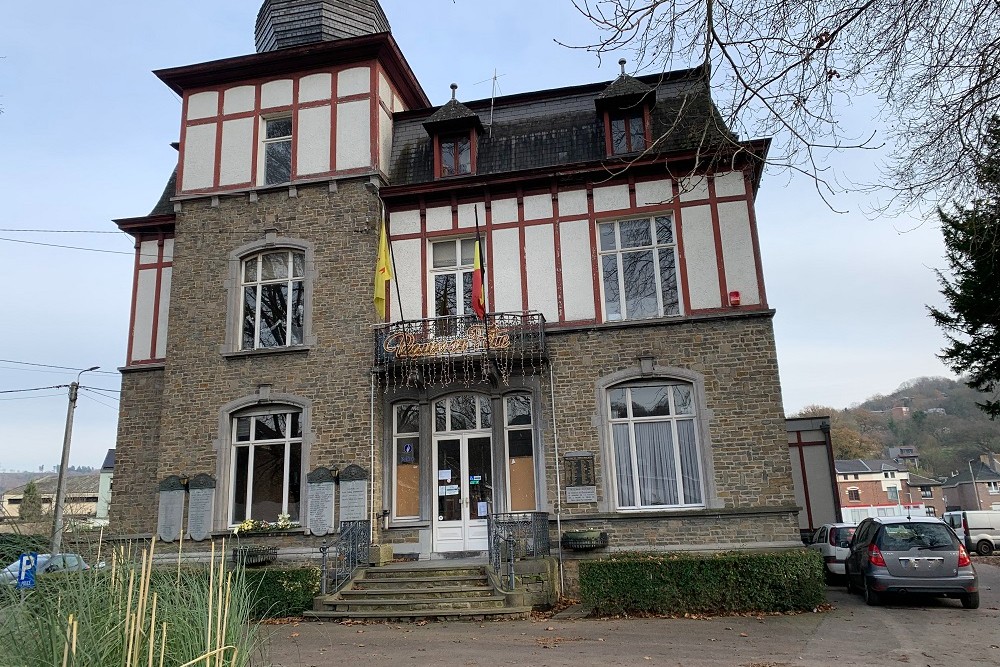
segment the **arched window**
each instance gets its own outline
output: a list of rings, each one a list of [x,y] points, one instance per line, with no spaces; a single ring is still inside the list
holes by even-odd
[[[300,409],[288,406],[267,406],[237,413],[232,416],[231,431],[231,499],[229,525],[235,525],[249,519],[277,522],[279,515],[286,514],[292,522],[299,522],[302,496],[303,436],[302,413]]]
[[[610,436],[613,453],[617,508],[622,509],[641,509],[695,507],[705,506],[704,484],[698,433],[694,386],[684,382],[664,380],[614,386],[607,390]]]
[[[304,344],[305,297],[305,253],[299,250],[282,249],[262,252],[243,258],[241,264],[241,280],[242,290],[240,350],[250,350],[293,346]]]

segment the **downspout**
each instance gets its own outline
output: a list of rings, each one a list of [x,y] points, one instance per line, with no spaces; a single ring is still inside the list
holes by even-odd
[[[561,545],[561,501],[562,497],[561,482],[560,461],[557,424],[556,415],[556,407],[554,389],[554,376],[552,363],[550,359],[549,363],[550,377],[550,395],[552,414],[554,449],[557,494],[556,503],[557,543],[557,548],[559,568],[560,596],[565,591],[564,576],[563,557]]]
[[[374,372],[370,372],[370,478],[370,544],[374,544],[375,509],[374,505],[375,497],[375,435],[374,418],[375,396],[375,385]]]

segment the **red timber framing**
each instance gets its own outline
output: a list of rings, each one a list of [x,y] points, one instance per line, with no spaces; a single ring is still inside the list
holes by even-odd
[[[814,523],[809,486],[809,474],[806,461],[805,448],[820,447],[827,451],[828,466],[832,476],[830,480],[833,489],[834,510],[837,517],[841,516],[841,506],[839,495],[832,450],[828,445],[827,439],[804,441],[802,431],[794,431],[795,441],[789,443],[790,454],[793,465],[798,464],[801,474],[804,505],[809,529],[814,530],[820,527]]]
[[[457,178],[416,186],[389,186],[382,188],[381,194],[387,203],[389,236],[391,242],[418,239],[425,241],[420,246],[422,317],[428,317],[427,241],[474,235],[474,229],[458,225],[458,205],[475,203],[485,204],[486,223],[483,230],[486,247],[489,299],[495,294],[493,235],[496,230],[517,229],[520,251],[521,309],[529,309],[528,278],[524,253],[526,228],[542,225],[552,225],[555,260],[555,292],[558,302],[559,322],[546,322],[551,326],[583,326],[603,323],[603,305],[597,241],[597,224],[604,221],[666,213],[673,214],[678,262],[678,283],[685,316],[694,316],[742,313],[767,310],[754,208],[755,186],[759,181],[759,173],[749,164],[742,165],[744,194],[719,196],[716,190],[714,175],[707,175],[707,196],[683,200],[677,178],[671,178],[660,164],[659,169],[634,170],[614,180],[591,180],[583,174],[566,179],[564,175],[532,178],[500,177],[492,182],[488,175]],[[753,258],[760,303],[736,307],[730,306],[718,205],[728,202],[745,202],[748,209]],[[692,309],[687,269],[691,261],[684,243],[683,212],[686,208],[707,206],[710,210],[719,281],[719,308]],[[562,274],[564,252],[559,223],[587,219],[589,229],[595,319],[569,321],[566,317],[564,303],[565,287]],[[594,189],[616,185],[628,187],[629,207],[617,210],[595,211],[593,197]],[[636,196],[636,184],[670,180],[673,200],[639,207]],[[557,198],[560,191],[585,191],[587,202],[587,214],[562,215]],[[525,220],[524,198],[539,194],[550,194],[552,198],[552,217]],[[392,229],[392,212],[411,211],[417,208],[420,212],[420,232],[395,234]],[[426,230],[426,210],[437,207],[451,207],[451,228],[433,231]],[[493,201],[517,197],[517,221],[497,223],[493,215]],[[467,180],[472,181],[466,189],[460,185]]]
[[[116,225],[135,239],[135,255],[126,366],[164,363],[165,357],[157,357],[159,319],[162,300],[170,296],[163,293],[163,273],[165,269],[172,268],[172,258],[165,258],[165,241],[174,239],[174,228],[175,216],[171,214],[138,218],[115,220]],[[155,281],[149,350],[134,349],[139,274],[147,269],[155,272]],[[152,255],[142,253],[142,243],[156,241],[156,252]]]
[[[379,74],[384,75],[389,85],[390,105],[393,96],[399,97],[407,108],[428,108],[430,103],[390,34],[381,33],[360,37],[221,60],[191,66],[155,71],[156,75],[183,98],[179,164],[178,169],[178,194],[191,195],[269,187],[259,184],[259,150],[263,118],[287,116],[292,118],[292,185],[298,180],[366,174],[377,168],[386,173],[387,165],[380,165],[379,134]],[[370,137],[370,165],[347,169],[336,169],[337,105],[353,101],[366,101],[369,107]],[[330,170],[305,174],[297,174],[299,146],[299,114],[300,110],[326,106],[331,108]],[[249,181],[220,185],[224,121],[253,119],[252,161]],[[216,132],[213,160],[213,179],[210,187],[184,189],[184,167],[188,128],[214,124]],[[300,79],[318,73],[330,73],[332,81],[329,98],[306,102],[299,102]],[[338,73],[359,67],[369,67],[369,92],[340,96],[337,90]],[[292,80],[292,104],[263,108],[261,92],[263,84],[282,79]],[[224,98],[226,90],[242,86],[254,86],[254,109],[224,114]],[[204,92],[218,93],[217,115],[188,120],[190,96]]]

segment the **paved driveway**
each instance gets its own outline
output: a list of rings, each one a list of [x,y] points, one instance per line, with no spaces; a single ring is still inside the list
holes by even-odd
[[[270,663],[276,667],[308,667],[334,664],[361,665],[524,665],[581,667],[585,665],[654,665],[772,667],[791,665],[889,665],[896,664],[944,666],[1000,664],[1000,567],[977,564],[981,582],[982,607],[977,610],[963,610],[957,600],[916,599],[894,602],[885,607],[868,608],[859,596],[849,596],[843,587],[830,587],[828,596],[834,611],[781,616],[719,618],[704,620],[678,619],[558,620],[476,623],[445,623],[377,625],[347,625],[314,622],[271,627]]]

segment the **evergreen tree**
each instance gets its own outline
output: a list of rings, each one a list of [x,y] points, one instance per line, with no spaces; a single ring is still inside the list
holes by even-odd
[[[41,496],[34,481],[29,481],[24,490],[19,515],[23,522],[39,522],[42,518],[42,503]]]
[[[989,395],[978,406],[993,419],[1000,417],[1000,117],[994,115],[988,126],[984,143],[986,150],[976,161],[975,177],[979,194],[969,205],[950,214],[939,210],[950,276],[937,272],[946,309],[929,308],[932,318],[944,332],[948,343],[939,356],[952,370],[965,376],[967,386]]]

